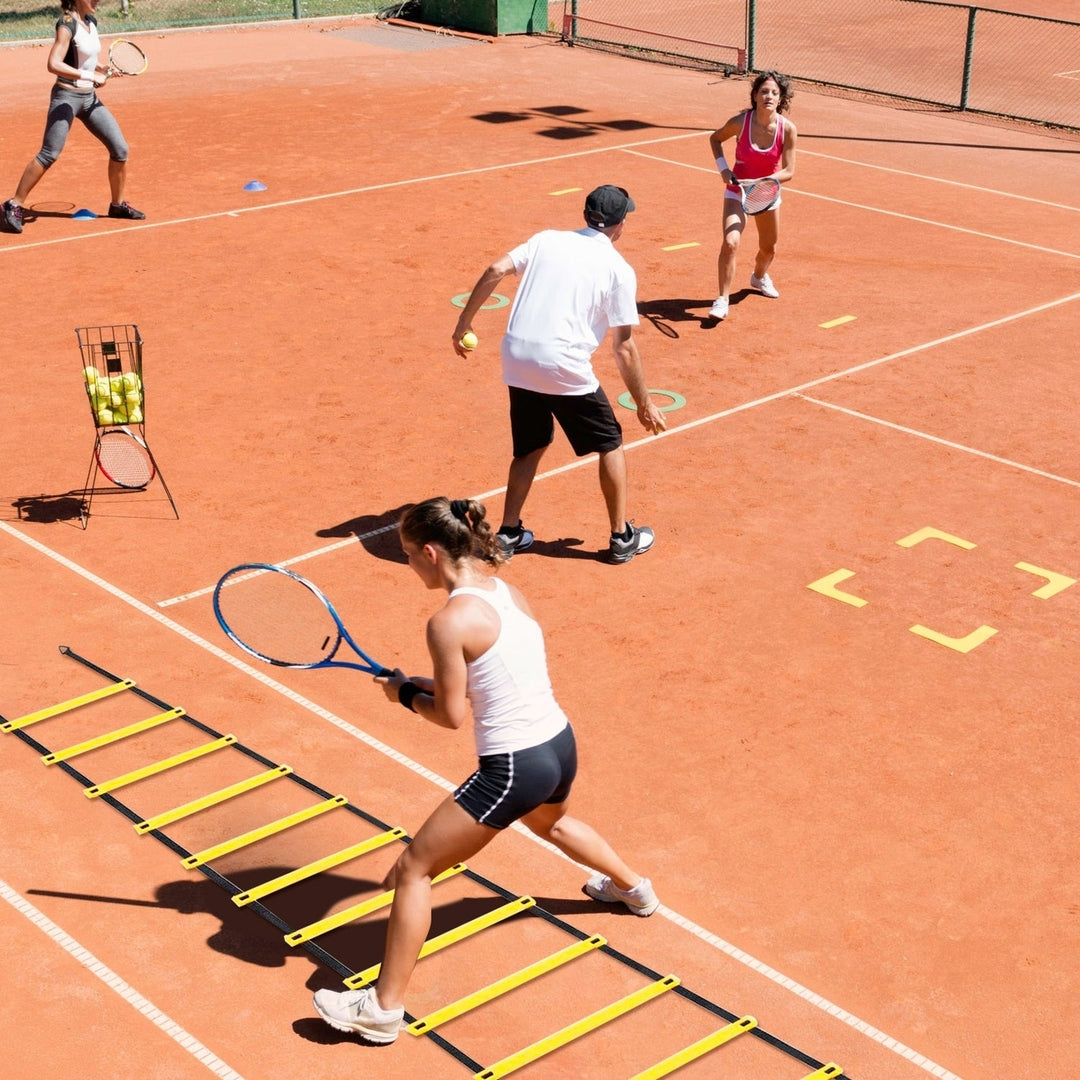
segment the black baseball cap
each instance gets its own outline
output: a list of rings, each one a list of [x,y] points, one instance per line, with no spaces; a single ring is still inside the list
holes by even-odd
[[[612,185],[604,185],[592,191],[587,197],[585,204],[585,220],[590,227],[601,230],[614,227],[624,220],[626,214],[635,209],[635,204],[625,189]]]

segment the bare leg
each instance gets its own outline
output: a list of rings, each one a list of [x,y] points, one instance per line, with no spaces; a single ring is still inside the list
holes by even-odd
[[[626,526],[627,498],[627,475],[623,448],[621,446],[616,449],[599,455],[599,468],[600,484],[609,517],[611,533],[622,533]]]
[[[740,203],[735,200],[724,200],[723,226],[724,232],[722,245],[718,258],[718,274],[719,296],[727,300],[733,282],[740,242],[746,219]]]
[[[760,214],[756,219],[759,246],[755,261],[754,275],[759,278],[764,276],[774,258],[778,236],[779,226],[779,208]]]
[[[477,823],[449,795],[435,810],[400,857],[384,883],[396,890],[389,918],[384,956],[377,983],[377,1001],[384,1010],[403,1007],[405,991],[431,924],[431,879],[454,864],[468,859],[493,839],[499,831]]]
[[[109,159],[108,174],[112,203],[117,205],[122,204],[126,178],[126,162],[119,162]]]
[[[520,820],[533,832],[553,844],[569,857],[606,875],[622,890],[631,890],[641,881],[641,876],[630,869],[610,845],[590,825],[566,815],[567,803],[542,805]]]
[[[12,201],[17,205],[23,206],[30,193],[44,175],[46,170],[35,157],[27,165],[23,173]]]
[[[534,479],[539,463],[547,448],[543,447],[521,458],[513,458],[509,470],[502,525],[514,528],[521,519],[524,504]]]

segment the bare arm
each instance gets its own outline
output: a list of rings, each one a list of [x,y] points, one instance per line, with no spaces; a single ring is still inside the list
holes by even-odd
[[[666,422],[663,415],[650,398],[643,371],[643,366],[637,344],[633,338],[631,326],[612,327],[614,355],[621,377],[637,406],[637,418],[645,429],[655,434],[666,429]]]
[[[57,27],[55,38],[48,55],[47,64],[47,70],[52,74],[68,80],[78,80],[86,78],[86,74],[73,65],[66,63],[64,59],[72,39],[72,32],[63,23]],[[99,77],[99,69],[96,67],[93,78],[94,85],[102,85],[104,79]]]
[[[714,159],[726,158],[723,148],[724,142],[737,137],[741,129],[742,119],[742,113],[729,119],[724,125],[713,132],[710,136],[710,148]],[[728,167],[721,170],[721,174],[726,183],[735,183],[735,177],[731,167],[734,162],[734,157]]]
[[[797,131],[795,125],[789,120],[784,121],[784,141],[781,160],[781,169],[775,174],[775,178],[782,183],[791,179],[795,171],[795,166]]]
[[[475,284],[456,325],[452,338],[454,350],[460,357],[466,357],[469,352],[460,345],[462,335],[472,329],[472,320],[500,282],[509,274],[514,272],[514,265],[509,255],[505,255],[490,264]]]

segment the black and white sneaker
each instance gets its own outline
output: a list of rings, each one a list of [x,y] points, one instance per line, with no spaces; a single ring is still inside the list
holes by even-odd
[[[125,201],[118,204],[114,203],[109,204],[108,216],[115,219],[144,220],[146,216],[143,212],[137,210]]]
[[[24,208],[16,204],[11,200],[7,200],[2,205],[2,224],[4,230],[14,233],[21,233],[23,230]]]
[[[496,534],[496,540],[505,557],[508,561],[515,552],[526,550],[534,543],[534,535],[532,531],[523,528],[519,520],[518,526],[512,528],[502,527]]]
[[[634,527],[632,523],[627,523],[628,538],[625,534],[621,536],[612,535],[610,539],[610,561],[614,563],[624,563],[630,560],[636,555],[646,553],[654,543],[654,534],[651,528],[644,526],[640,528]]]

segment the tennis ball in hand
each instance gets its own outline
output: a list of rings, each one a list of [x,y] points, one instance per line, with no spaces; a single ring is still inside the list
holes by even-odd
[[[461,347],[466,350],[472,350],[476,348],[478,344],[478,339],[475,333],[468,331],[461,337],[460,342]]]

